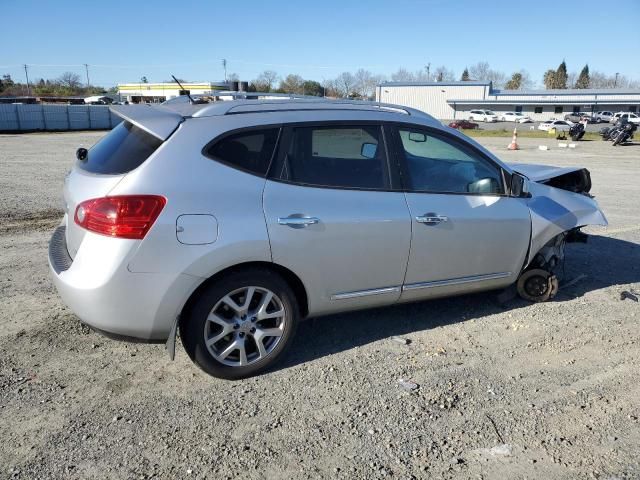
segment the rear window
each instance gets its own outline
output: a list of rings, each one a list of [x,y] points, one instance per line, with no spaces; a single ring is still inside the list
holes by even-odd
[[[129,122],[123,121],[90,149],[86,160],[77,162],[78,167],[88,172],[100,174],[121,174],[126,173],[140,166],[161,145],[162,141]]]

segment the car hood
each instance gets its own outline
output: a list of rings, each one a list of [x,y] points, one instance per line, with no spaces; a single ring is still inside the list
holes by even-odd
[[[558,177],[573,172],[585,170],[583,167],[559,167],[544,165],[525,164],[517,163],[508,163],[507,165],[515,172],[522,174],[532,181],[543,183],[553,178]]]

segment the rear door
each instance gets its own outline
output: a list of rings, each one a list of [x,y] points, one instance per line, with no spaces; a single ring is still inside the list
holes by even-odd
[[[395,130],[394,138],[413,226],[413,232],[408,266],[401,300],[411,300],[503,286],[515,281],[524,262],[529,243],[531,225],[529,209],[524,200],[506,196],[504,175],[501,168],[479,151],[455,137],[437,130],[398,126]]]
[[[400,190],[397,178],[389,168],[383,131],[380,125],[368,123],[348,124],[325,123],[316,125],[304,124],[285,128],[276,161],[272,167],[264,192],[263,203],[271,245],[273,261],[290,269],[301,278],[309,295],[310,313],[316,314],[359,307],[389,304],[398,299],[406,269],[411,233],[411,223],[404,195]]]

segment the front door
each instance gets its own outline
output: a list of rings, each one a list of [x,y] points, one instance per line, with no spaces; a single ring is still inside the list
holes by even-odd
[[[404,195],[400,190],[394,191],[388,164],[385,143],[380,125],[324,125],[291,127],[284,130],[281,148],[266,185],[263,200],[273,259],[275,263],[285,266],[299,276],[306,287],[311,314],[393,303],[399,298],[408,258],[411,233],[411,222]]]
[[[481,152],[451,135],[425,129],[405,128],[401,126],[395,130],[395,151],[402,169],[407,201],[412,220],[412,238],[409,261],[401,299],[410,300],[506,286],[515,281],[523,265],[529,244],[531,224],[529,210],[524,200],[506,196],[502,169]]]

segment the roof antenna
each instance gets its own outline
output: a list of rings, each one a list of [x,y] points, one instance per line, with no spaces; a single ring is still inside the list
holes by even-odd
[[[184,88],[177,78],[173,75],[171,75],[174,80],[180,87],[181,91],[184,91],[188,97],[190,101],[191,105],[195,103],[189,92],[185,89]]]

